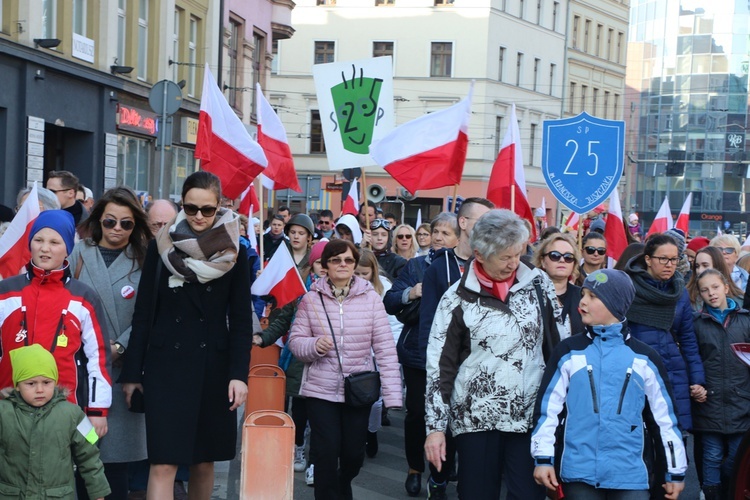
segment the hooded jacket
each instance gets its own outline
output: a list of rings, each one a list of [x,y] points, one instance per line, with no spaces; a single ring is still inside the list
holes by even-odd
[[[653,435],[658,445],[664,449],[668,474],[667,481],[676,482],[684,480],[687,461],[674,403],[662,361],[654,350],[630,336],[626,322],[612,325],[589,327],[584,335],[575,335],[562,341],[554,351],[546,368],[535,406],[531,451],[537,465],[553,465],[556,441],[555,431],[564,405],[567,409],[563,447],[560,464],[560,477],[565,482],[582,482],[603,489],[646,490],[649,486],[648,469],[643,459],[645,438],[643,429],[644,417],[656,424]]]
[[[341,217],[337,220],[336,227],[343,224],[348,227],[352,234],[353,242],[355,245],[359,246],[362,240],[362,231],[360,227],[359,223],[356,217],[350,214],[346,214]],[[338,231],[336,231],[336,237],[340,238]]]
[[[76,500],[76,489],[73,468],[75,463],[84,480],[89,498],[105,497],[111,493],[97,447],[85,437],[94,428],[78,406],[68,403],[64,394],[56,388],[54,397],[43,407],[34,407],[27,404],[16,391],[0,403],[0,500],[41,500],[53,498]]]
[[[380,375],[383,399],[386,407],[402,407],[401,379],[393,336],[381,298],[369,282],[353,276],[348,294],[340,304],[334,297],[328,280],[320,280],[313,284],[310,291],[304,296],[299,304],[288,342],[289,348],[297,359],[305,363],[301,386],[300,395],[335,402],[344,403],[344,377],[354,373],[374,370],[373,353]],[[331,329],[326,318],[326,313],[330,319],[336,338],[343,374],[336,356],[336,349],[331,349],[324,355],[320,355],[315,347],[318,337],[331,336]]]

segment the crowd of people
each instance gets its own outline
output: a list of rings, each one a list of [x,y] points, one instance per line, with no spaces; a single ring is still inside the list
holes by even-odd
[[[295,424],[294,470],[303,474],[319,500],[353,499],[352,482],[369,457],[377,456],[379,427],[389,424],[388,409],[404,407],[405,494],[447,499],[447,483],[456,481],[460,499],[498,499],[504,486],[510,498],[633,499],[678,498],[688,472],[686,444],[693,439],[698,479],[707,500],[727,498],[735,453],[750,424],[750,369],[732,354],[732,343],[750,342],[747,249],[732,235],[692,238],[675,229],[642,240],[638,219],[628,218],[632,242],[615,263],[608,260],[602,220],[593,221],[579,243],[576,235],[548,227],[535,242],[528,222],[482,198],[466,198],[457,213],[433,213],[430,222],[413,227],[366,201],[357,215],[335,216],[329,209],[310,216],[281,206],[264,221],[238,214],[214,175],[200,170],[185,179],[179,205],[167,199],[144,203],[127,187],[110,188],[96,200],[70,172],[54,172],[39,193],[40,214],[29,231],[30,262],[16,275],[0,280],[0,462],[0,496],[163,500],[185,496],[184,481],[191,499],[210,499],[216,461],[231,460],[237,453],[237,410],[245,403],[251,346],[282,345],[280,365],[286,373],[287,409]],[[282,244],[288,249],[308,292],[281,308],[271,296],[252,296],[251,285]],[[379,382],[363,403],[352,396],[357,377],[370,373]],[[47,439],[59,447],[60,461],[34,456]],[[17,211],[30,191],[19,192]]]

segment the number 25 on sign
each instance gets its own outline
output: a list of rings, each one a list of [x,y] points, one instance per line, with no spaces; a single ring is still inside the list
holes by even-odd
[[[625,125],[623,121],[605,120],[591,116],[584,112],[573,118],[545,121],[542,145],[542,170],[549,189],[562,204],[578,213],[585,213],[594,208],[607,198],[622,176],[624,156],[624,137]]]

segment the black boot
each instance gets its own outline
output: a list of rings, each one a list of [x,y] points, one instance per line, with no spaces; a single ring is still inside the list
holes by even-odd
[[[710,486],[703,486],[702,490],[704,494],[706,500],[723,500],[722,494],[722,490],[721,485],[712,485]]]
[[[368,431],[367,435],[366,446],[366,453],[369,458],[373,458],[377,455],[378,449],[378,440],[377,433],[373,433]]]
[[[381,422],[381,426],[390,426],[391,424],[388,414],[388,410],[389,409],[384,406],[382,407]]]

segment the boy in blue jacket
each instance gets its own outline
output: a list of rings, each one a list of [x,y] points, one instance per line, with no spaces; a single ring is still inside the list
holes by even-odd
[[[563,340],[555,349],[547,365],[537,399],[531,449],[536,464],[534,479],[548,489],[561,491],[566,497],[593,499],[622,498],[633,500],[649,498],[648,470],[643,458],[644,434],[644,418],[656,436],[666,462],[665,488],[668,499],[676,499],[682,490],[687,461],[681,433],[678,426],[674,400],[660,356],[651,348],[630,336],[625,315],[635,295],[633,284],[625,272],[606,269],[588,275],[583,284],[580,312],[587,331]],[[559,468],[561,483],[557,479],[555,465],[556,432],[564,406],[567,410]]]

